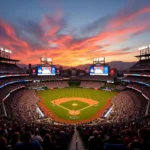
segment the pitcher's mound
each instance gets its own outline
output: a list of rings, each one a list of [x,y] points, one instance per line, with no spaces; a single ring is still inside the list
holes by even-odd
[[[78,104],[76,103],[72,103],[72,106],[78,106]]]

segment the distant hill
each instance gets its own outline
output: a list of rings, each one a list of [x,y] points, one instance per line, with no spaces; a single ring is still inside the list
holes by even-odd
[[[113,61],[109,63],[107,64],[109,64],[111,68],[117,68],[119,70],[124,70],[128,69],[133,66],[136,62],[129,62],[117,61]]]
[[[128,69],[136,63],[137,62],[127,62],[117,61],[114,61],[106,63],[109,64],[110,67],[113,68],[117,68],[119,70],[124,70]],[[88,68],[92,65],[90,64],[86,64],[84,65],[80,65],[75,68],[85,69],[83,68]]]
[[[117,68],[119,70],[124,70],[128,69],[136,63],[137,62],[130,62],[116,61],[111,61],[113,62],[108,62],[108,64],[109,64],[111,68]],[[92,65],[90,64],[86,64],[82,65],[79,65],[73,68],[83,69],[88,68]],[[18,64],[18,67],[19,65],[22,69],[23,68],[25,67],[28,68],[28,65],[24,64]],[[71,68],[72,67],[65,66],[61,66],[65,69]],[[37,65],[32,65],[32,67],[35,67]],[[59,66],[60,68],[60,65],[56,65],[56,67]]]

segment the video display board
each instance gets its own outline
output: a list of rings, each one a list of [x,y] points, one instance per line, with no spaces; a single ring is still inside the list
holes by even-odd
[[[109,73],[111,77],[112,76],[116,76],[116,72],[117,73],[115,68],[111,68]]]
[[[90,69],[90,75],[109,75],[109,67],[107,66],[91,66]]]
[[[36,75],[36,68],[35,68],[33,69],[32,70],[32,75]]]
[[[38,66],[37,69],[37,75],[41,76],[44,75],[56,75],[56,67],[54,66],[45,66],[47,67],[43,66]]]

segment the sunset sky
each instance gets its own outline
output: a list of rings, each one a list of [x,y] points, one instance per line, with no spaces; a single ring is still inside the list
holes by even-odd
[[[35,64],[39,63],[42,56],[53,58],[53,63],[68,66],[76,66],[81,64],[92,63],[93,58],[98,57],[105,57],[107,62],[114,61],[125,61],[129,62],[138,60],[133,56],[139,54],[138,47],[150,44],[150,0],[0,0],[0,46],[12,50],[12,54],[11,57],[15,59],[19,59],[21,64]]]

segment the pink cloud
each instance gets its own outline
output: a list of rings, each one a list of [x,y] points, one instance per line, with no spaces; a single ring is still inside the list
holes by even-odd
[[[111,29],[103,31],[102,32],[90,37],[80,39],[78,38],[74,38],[70,33],[63,34],[59,33],[64,27],[64,23],[62,18],[62,14],[60,11],[52,16],[47,16],[49,15],[44,16],[41,22],[41,26],[44,32],[42,36],[45,42],[42,48],[37,48],[33,50],[31,45],[17,36],[15,29],[9,24],[4,21],[0,20],[0,27],[4,32],[6,36],[0,36],[0,44],[8,48],[12,48],[15,52],[15,56],[13,55],[16,59],[21,59],[21,63],[27,63],[25,64],[31,63],[35,64],[39,63],[41,56],[45,56],[50,57],[54,60],[54,63],[65,65],[73,66],[86,63],[91,63],[93,58],[98,56],[104,56],[106,57],[111,56],[115,56],[129,54],[131,53],[129,51],[117,50],[111,51],[112,42],[116,42],[120,43],[129,40],[134,34],[141,33],[150,29],[148,22],[142,22],[138,24],[132,25],[125,27],[120,26],[134,18],[138,15],[145,13],[150,12],[150,8],[148,7],[126,16],[122,18],[115,18],[111,20],[108,24],[108,26],[114,27],[118,26],[118,28]],[[104,40],[108,44],[102,44]],[[18,47],[18,50],[15,49],[14,45]],[[83,59],[85,61],[79,61]]]

